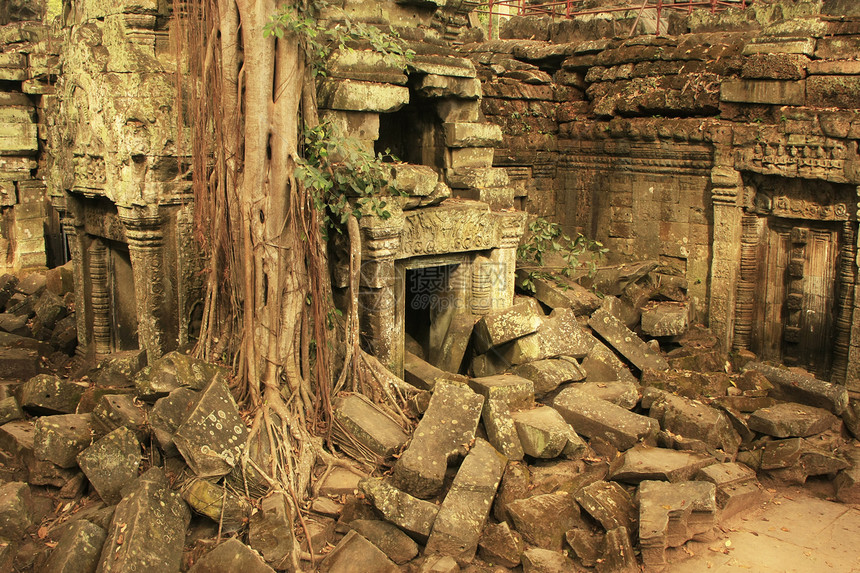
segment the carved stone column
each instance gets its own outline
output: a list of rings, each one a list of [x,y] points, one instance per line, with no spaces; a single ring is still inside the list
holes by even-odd
[[[395,296],[395,255],[400,245],[400,234],[402,230],[402,215],[396,215],[387,220],[371,216],[362,218],[362,256],[359,288],[360,322],[361,336],[368,351],[376,357],[395,374],[402,375],[404,341],[401,321],[398,321]]]
[[[855,278],[850,335],[850,345],[848,353],[848,361],[845,379],[845,384],[849,390],[860,391],[860,310],[856,307],[860,301],[860,281],[856,280],[858,273],[858,267],[860,267],[860,233],[855,233],[856,247],[852,268]],[[857,218],[860,219],[860,203],[857,203]],[[860,186],[856,189],[857,197],[860,198]]]
[[[111,352],[111,300],[108,282],[108,248],[100,239],[94,239],[88,250],[88,255],[91,284],[91,306],[93,315],[92,332],[94,352],[97,358],[103,357]]]
[[[761,219],[754,213],[745,213],[742,218],[742,232],[739,273],[736,294],[734,332],[732,346],[733,350],[740,350],[749,349],[750,346],[755,307],[756,293],[760,287],[757,283],[758,255],[761,227]]]
[[[736,290],[741,258],[742,211],[741,207],[742,187],[741,173],[727,166],[715,166],[711,173],[713,210],[714,214],[713,245],[713,258],[711,268],[711,292],[709,310],[709,321],[711,329],[722,343],[724,348],[731,348],[734,321]]]
[[[120,218],[125,226],[132,268],[135,279],[134,289],[136,301],[138,324],[138,339],[140,347],[146,350],[148,363],[152,363],[167,351],[168,325],[170,317],[176,318],[176,301],[166,296],[168,278],[165,273],[163,258],[164,241],[162,220],[156,206],[147,212],[120,207]]]

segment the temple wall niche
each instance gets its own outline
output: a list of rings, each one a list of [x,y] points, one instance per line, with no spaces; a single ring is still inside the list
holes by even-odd
[[[727,348],[756,350],[772,359],[792,362],[792,345],[813,345],[801,332],[811,329],[797,321],[798,313],[827,312],[822,339],[831,340],[833,348],[813,350],[823,359],[793,361],[835,381],[860,389],[860,332],[857,328],[857,187],[860,177],[857,141],[860,136],[860,70],[856,58],[860,28],[857,9],[831,3],[799,3],[774,0],[716,14],[703,10],[671,20],[670,35],[619,37],[586,18],[558,22],[537,18],[513,18],[500,35],[507,39],[461,46],[475,63],[485,91],[481,111],[504,130],[493,164],[505,168],[518,189],[517,202],[531,214],[548,216],[572,232],[578,231],[605,242],[616,259],[657,259],[663,272],[682,277],[698,319],[708,322]],[[761,293],[763,279],[782,289],[767,317],[750,302]],[[762,175],[771,177],[759,194],[759,205],[750,202]],[[765,193],[769,193],[773,212],[761,214]],[[771,333],[766,336],[751,326],[761,321]],[[833,283],[815,295],[812,284]],[[768,337],[771,351],[753,341]]]

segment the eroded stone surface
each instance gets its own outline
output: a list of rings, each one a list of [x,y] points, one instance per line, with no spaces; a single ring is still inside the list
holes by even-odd
[[[649,416],[659,420],[662,429],[693,440],[699,440],[709,448],[720,449],[729,455],[735,455],[741,442],[740,437],[733,427],[726,414],[699,402],[664,392],[660,392],[650,405]]]
[[[104,573],[137,570],[142,571],[175,571],[179,569],[185,538],[185,532],[190,520],[190,512],[178,493],[171,490],[161,468],[152,468],[142,475],[117,506],[107,531],[107,537],[101,553],[98,569],[98,573]]]
[[[491,348],[535,332],[542,324],[542,317],[534,312],[532,305],[526,302],[521,302],[505,310],[485,315],[475,324],[474,337],[475,347],[479,353],[483,353]]]
[[[483,530],[479,543],[479,555],[483,560],[506,567],[512,568],[520,565],[522,555],[524,548],[522,537],[517,531],[511,530],[506,521],[501,523],[488,525]]]
[[[620,450],[629,449],[641,440],[653,440],[660,427],[655,420],[636,414],[609,402],[594,397],[573,387],[568,387],[561,391],[552,401],[552,405],[574,429],[577,433],[590,438],[600,438],[608,441]]]
[[[261,500],[260,507],[251,517],[249,523],[249,545],[261,554],[267,563],[278,569],[286,568],[290,560],[290,556],[295,544],[291,503],[284,492],[273,492]]]
[[[596,520],[608,531],[620,527],[633,531],[637,522],[636,508],[634,501],[624,488],[614,482],[608,482],[600,480],[588,485],[575,492],[575,498],[582,508]]]
[[[528,543],[544,549],[555,551],[561,551],[565,533],[579,523],[580,515],[579,508],[573,496],[569,492],[560,491],[516,500],[507,504],[507,511],[513,522],[516,529]]]
[[[482,421],[489,441],[495,449],[504,455],[510,460],[521,460],[524,454],[522,445],[508,403],[504,400],[489,399],[483,404]]]
[[[43,374],[31,378],[20,387],[19,394],[21,406],[36,414],[71,414],[76,412],[77,405],[86,387],[75,383],[62,380],[56,376]]]
[[[418,499],[398,489],[389,483],[378,478],[366,478],[359,483],[360,489],[384,518],[420,540],[426,540],[429,536],[440,507],[429,502]]]
[[[534,386],[534,392],[536,396],[541,396],[554,390],[563,383],[581,381],[586,377],[586,373],[575,358],[567,357],[541,360],[514,367],[512,373],[518,376],[531,380]]]
[[[67,415],[44,416],[36,422],[34,449],[37,458],[42,460],[49,461],[63,468],[70,468],[76,465],[76,456],[93,442],[93,419],[91,414],[65,414]]]
[[[189,573],[218,573],[226,570],[247,573],[273,573],[274,569],[264,563],[260,555],[236,538],[230,538],[197,560],[189,570]]]
[[[568,424],[556,410],[550,407],[540,407],[529,410],[523,410],[513,413],[513,418],[524,454],[537,458],[553,458],[559,456],[567,444],[569,428]]]
[[[175,445],[191,468],[201,477],[220,476],[229,473],[238,461],[245,443],[248,430],[238,411],[236,404],[223,378],[217,375],[200,395],[197,402],[183,423],[176,431],[173,437]]]
[[[22,537],[27,529],[32,526],[35,517],[32,497],[29,485],[22,482],[9,482],[0,486],[0,535],[9,540],[16,541]]]
[[[141,448],[140,444],[132,431],[123,426],[111,432],[81,452],[77,457],[77,462],[80,467],[101,498],[108,504],[116,504],[122,499],[121,490],[136,478],[141,460]]]
[[[589,324],[598,334],[641,370],[648,368],[659,370],[668,370],[668,365],[663,357],[651,349],[634,333],[629,329],[617,318],[603,309],[598,309],[591,317]]]
[[[419,549],[416,543],[409,536],[392,524],[384,521],[364,519],[357,519],[350,522],[350,527],[381,550],[396,564],[406,563],[418,555]]]
[[[71,523],[60,538],[45,564],[42,570],[60,573],[87,573],[96,571],[106,534],[103,528],[84,519],[79,519]]]
[[[629,483],[638,483],[644,480],[663,480],[671,482],[679,482],[689,480],[702,468],[716,462],[711,456],[694,453],[640,445],[626,451],[623,455],[612,462],[610,473],[612,479]]]

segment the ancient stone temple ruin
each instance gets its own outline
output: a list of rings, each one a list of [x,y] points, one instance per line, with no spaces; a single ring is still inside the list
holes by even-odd
[[[188,99],[199,92],[183,24],[200,16],[198,0],[0,0],[0,205],[0,572],[153,570],[204,573],[232,564],[235,570],[422,573],[692,571],[723,567],[848,571],[859,557],[850,537],[859,517],[860,480],[860,4],[851,0],[572,0],[561,2],[410,0],[313,2],[315,32],[371,24],[398,46],[397,58],[370,40],[351,38],[327,46],[299,112],[316,108],[325,132],[379,158],[386,181],[363,194],[342,189],[346,227],[324,236],[327,273],[298,298],[277,298],[309,307],[333,295],[285,336],[269,323],[249,324],[276,349],[286,339],[302,347],[297,373],[281,365],[242,381],[244,352],[216,345],[209,363],[195,355],[211,262],[204,254],[193,186],[220,166],[218,152],[192,154],[194,127],[217,139]],[[276,226],[256,205],[237,220]],[[266,172],[258,185],[283,208]],[[250,79],[243,72],[235,89],[244,105]],[[316,337],[329,328],[327,365]],[[204,30],[215,46],[227,28]],[[254,286],[269,294],[268,269]],[[306,168],[307,147],[289,159]],[[210,2],[232,14],[233,1]]]

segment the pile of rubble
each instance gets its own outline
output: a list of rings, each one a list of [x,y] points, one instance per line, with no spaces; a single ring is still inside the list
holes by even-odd
[[[0,276],[0,380],[11,379],[24,379],[44,371],[46,367],[56,369],[65,365],[74,354],[77,343],[77,329],[74,308],[74,284],[70,263],[44,272],[32,272],[19,279],[16,275],[8,274]]]
[[[227,370],[174,351],[145,368],[141,352],[110,359],[77,382],[42,373],[17,384],[0,404],[0,569],[48,571],[183,570],[198,572],[222,570],[272,571],[290,569],[292,549],[299,543],[308,567],[326,571],[496,571],[521,567],[524,572],[574,571],[628,572],[664,569],[668,550],[692,539],[711,539],[718,523],[762,502],[767,494],[758,480],[802,484],[808,476],[833,475],[838,499],[854,503],[860,499],[858,455],[848,433],[858,432],[858,418],[845,390],[801,372],[757,363],[752,356],[725,356],[707,330],[689,326],[682,285],[660,277],[654,262],[605,268],[589,281],[605,295],[550,276],[537,277],[536,297],[519,297],[512,307],[480,317],[452,320],[437,360],[447,371],[425,362],[422,349],[411,343],[399,392],[408,398],[402,405],[419,420],[414,428],[360,394],[343,393],[334,403],[336,447],[358,460],[377,460],[376,468],[347,460],[316,472],[312,498],[299,520],[286,493],[271,493],[252,465],[239,463],[247,448],[250,458],[263,465],[269,453],[253,440],[230,391]]]

